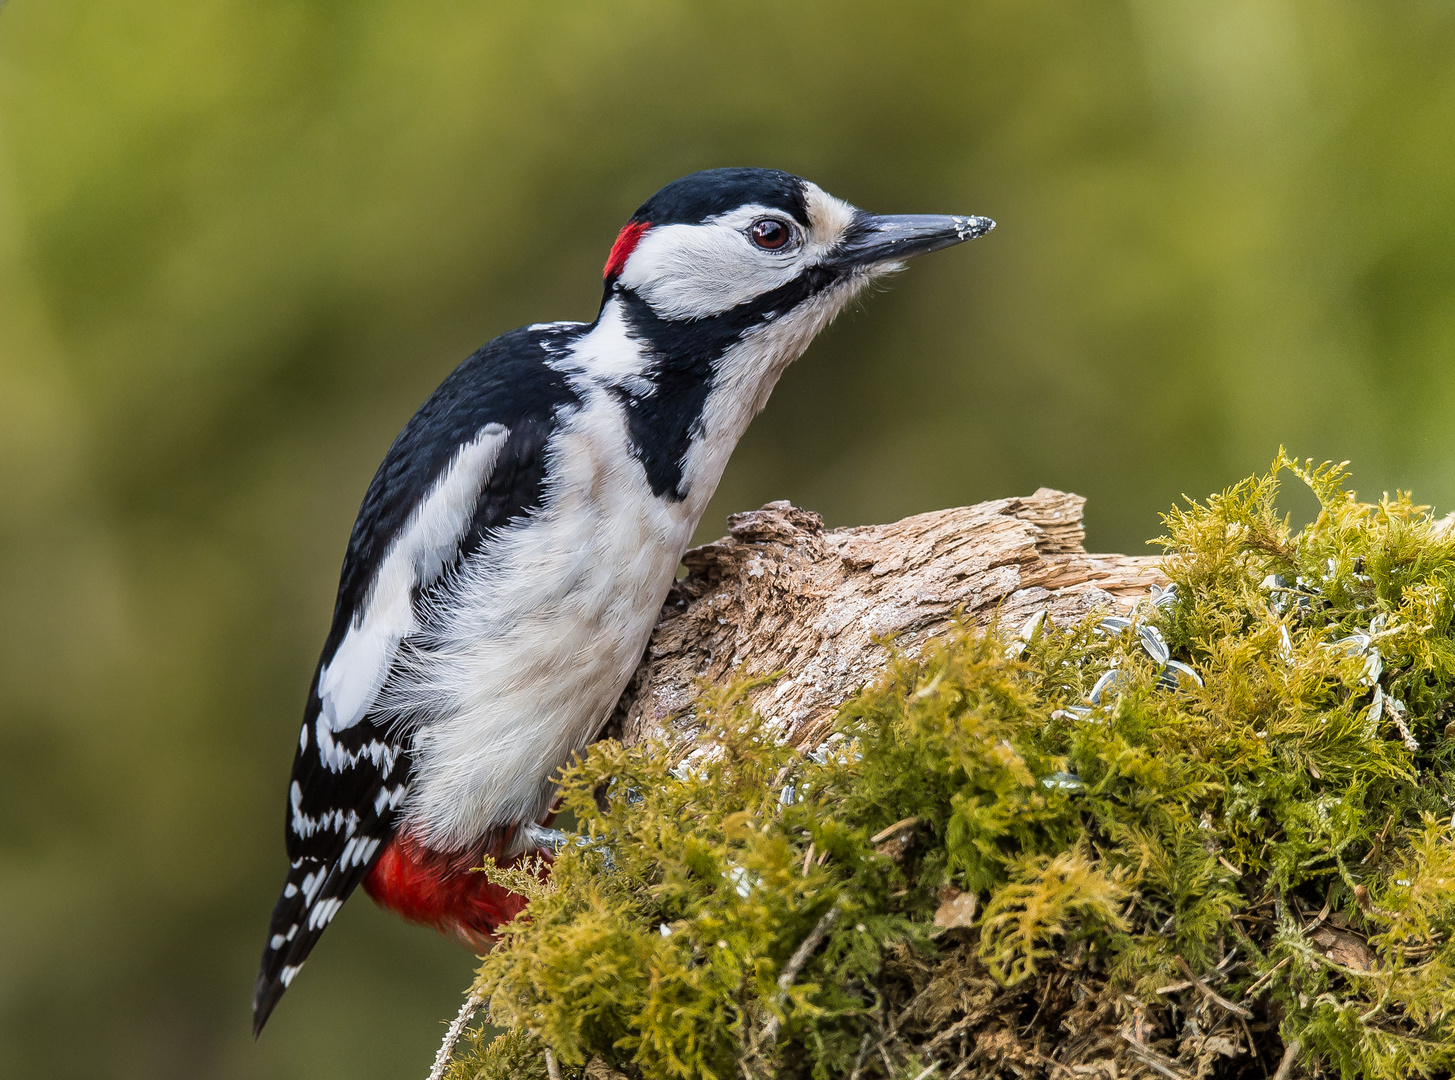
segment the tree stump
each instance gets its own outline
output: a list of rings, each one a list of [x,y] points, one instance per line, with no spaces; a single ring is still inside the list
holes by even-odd
[[[1082,497],[1042,487],[1035,494],[917,515],[889,524],[825,530],[820,515],[782,501],[728,518],[729,536],[685,553],[687,576],[675,582],[642,662],[619,703],[608,731],[630,744],[680,726],[703,681],[718,684],[738,674],[783,674],[750,695],[751,705],[783,739],[806,749],[825,738],[834,710],[884,670],[888,643],[912,652],[955,619],[1017,627],[1041,609],[1057,624],[1074,623],[1095,609],[1127,609],[1155,584],[1165,584],[1156,557],[1085,553]]]

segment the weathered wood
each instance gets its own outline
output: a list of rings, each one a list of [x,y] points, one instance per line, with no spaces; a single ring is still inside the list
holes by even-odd
[[[1166,584],[1154,557],[1087,554],[1083,548],[1083,497],[1044,488],[1034,494],[913,516],[891,524],[825,530],[819,515],[780,501],[729,518],[729,535],[684,555],[688,576],[675,583],[642,663],[618,706],[611,728],[629,743],[670,728],[685,714],[702,681],[720,682],[738,673],[784,672],[774,683],[754,692],[752,703],[761,715],[795,745],[810,746],[822,737],[833,710],[884,669],[886,639],[911,650],[945,629],[957,613],[983,626],[995,619],[1015,628],[1040,609],[1064,625],[1095,609],[1124,609],[1147,594],[1152,584]]]

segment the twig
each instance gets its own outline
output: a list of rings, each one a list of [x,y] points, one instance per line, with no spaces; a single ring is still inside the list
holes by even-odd
[[[786,993],[807,961],[822,943],[838,917],[839,909],[836,903],[821,918],[791,957],[777,980],[778,989]]]
[[[850,1074],[849,1080],[858,1080],[869,1051],[872,1040],[872,1032],[866,1031],[861,1041],[860,1049],[853,1068]]]
[[[966,1016],[955,1022],[949,1027],[936,1034],[924,1047],[925,1052],[933,1052],[941,1046],[963,1033],[967,1028],[980,1021],[985,1019],[984,1015],[972,1014]]]
[[[1221,996],[1211,989],[1203,980],[1193,973],[1190,967],[1181,956],[1176,956],[1176,961],[1185,978],[1189,980],[1210,1000],[1225,1010],[1244,1019],[1250,1019],[1254,1016],[1251,1011]]]
[[[1242,1028],[1243,1034],[1248,1044],[1250,1050],[1263,1073],[1266,1080],[1268,1074],[1255,1041],[1246,1021],[1239,1017],[1239,1023]]]
[[[804,965],[820,946],[838,918],[839,908],[837,903],[823,915],[788,961],[778,979],[775,1004],[781,1004]],[[756,1053],[760,1046],[771,1046],[775,1041],[781,1021],[777,1012],[771,1011],[758,1037],[754,1039],[750,1053]]]
[[[1356,904],[1365,916],[1372,919],[1379,918],[1390,920],[1398,918],[1397,913],[1386,910],[1374,904],[1366,886],[1359,884],[1354,888],[1353,893]]]
[[[1286,1045],[1284,1053],[1277,1070],[1274,1075],[1273,1080],[1289,1080],[1298,1054],[1301,1047],[1301,1040],[1293,1039]]]
[[[1048,999],[1053,986],[1053,978],[1048,976],[1045,981],[1045,985],[1035,1012],[1030,1020],[1021,1031],[1028,1033],[1034,1026],[1036,1020],[1041,1014]]]
[[[1118,1033],[1130,1046],[1134,1055],[1144,1064],[1172,1080],[1190,1080],[1189,1075],[1176,1061],[1165,1056],[1133,1038],[1124,1031]]]
[[[1327,892],[1324,906],[1315,918],[1313,922],[1302,928],[1302,933],[1306,936],[1310,934],[1330,915],[1334,885],[1331,883]]]
[[[885,1059],[892,1076],[895,1067],[888,1060],[886,1047],[891,1040],[895,1039],[902,1024],[921,1001],[931,990],[935,984],[931,981],[914,996],[900,1011],[897,1016],[891,1019],[887,1029],[876,1045],[876,1049]],[[987,1013],[992,1012],[997,1004],[1003,999],[997,996],[986,1009]]]
[[[869,843],[874,844],[879,844],[908,827],[917,824],[919,819],[915,815],[903,819],[887,827],[870,838]]]
[[[1250,1000],[1258,990],[1274,976],[1278,971],[1289,963],[1291,957],[1285,957],[1256,980],[1243,994],[1243,1000]]]
[[[876,1049],[886,1066],[886,1076],[894,1076],[896,1071],[894,1063],[890,1057],[883,1041],[877,1045]]]
[[[456,1045],[466,1026],[483,1004],[483,999],[476,993],[472,992],[467,998],[454,1021],[450,1024],[434,1061],[428,1080],[439,1080],[443,1077],[451,1059]]]
[[[1366,970],[1349,966],[1338,962],[1323,954],[1319,950],[1301,942],[1290,942],[1291,947],[1295,949],[1307,959],[1349,978],[1362,978],[1389,977],[1391,972],[1378,970]]]
[[[547,1069],[549,1080],[562,1080],[562,1075],[556,1058],[551,1048],[547,1045],[544,1049],[544,1057]]]

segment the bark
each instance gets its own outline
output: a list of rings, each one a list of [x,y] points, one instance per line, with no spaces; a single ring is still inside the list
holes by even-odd
[[[1035,494],[918,515],[890,524],[826,530],[819,515],[780,501],[728,518],[729,536],[689,551],[682,560],[689,573],[673,586],[644,658],[619,704],[609,730],[629,743],[680,725],[702,682],[720,683],[738,674],[783,674],[751,696],[754,707],[785,739],[805,749],[822,740],[836,708],[884,670],[888,641],[913,651],[959,616],[984,627],[994,620],[1014,628],[1043,608],[1056,623],[1073,623],[1094,609],[1123,610],[1147,594],[1152,584],[1166,584],[1154,557],[1088,554],[1084,551],[1083,497],[1042,487]]]

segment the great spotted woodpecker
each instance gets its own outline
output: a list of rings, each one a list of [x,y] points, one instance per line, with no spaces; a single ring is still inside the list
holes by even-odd
[[[732,167],[695,173],[667,185],[639,208],[618,235],[605,266],[604,299],[594,322],[538,324],[508,332],[482,347],[444,380],[396,438],[365,494],[345,555],[333,618],[309,692],[289,787],[285,833],[290,869],[274,911],[255,989],[254,1030],[257,1035],[331,919],[360,882],[376,903],[483,948],[525,902],[469,871],[488,853],[503,861],[543,847],[557,771],[597,736],[640,658],[680,559],[739,439],[786,367],[852,297],[904,259],[984,235],[995,223],[980,216],[871,216],[791,174]]]

